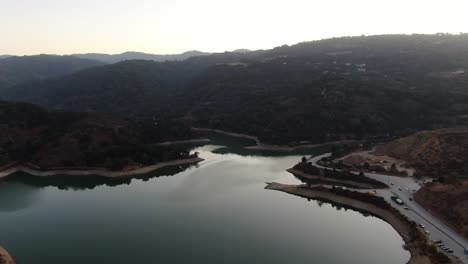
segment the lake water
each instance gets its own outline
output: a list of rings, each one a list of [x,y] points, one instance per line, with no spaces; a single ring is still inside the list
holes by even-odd
[[[405,264],[411,255],[402,248],[403,240],[390,225],[379,219],[333,205],[265,189],[265,182],[297,183],[293,176],[284,171],[300,160],[300,156],[257,156],[230,153],[225,149],[212,152],[219,147],[211,145],[196,149],[205,160],[196,167],[169,169],[129,181],[109,182],[92,178],[65,182],[59,179],[44,181],[21,175],[9,180],[0,182],[0,242],[16,259],[18,264],[173,263],[326,263]]]

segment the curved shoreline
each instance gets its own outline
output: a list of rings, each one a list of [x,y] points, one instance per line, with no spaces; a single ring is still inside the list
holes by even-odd
[[[347,143],[358,143],[362,141],[351,140],[331,141],[322,143],[314,144],[309,144],[292,146],[282,145],[275,145],[262,143],[258,137],[256,136],[238,133],[221,130],[217,129],[203,128],[194,128],[193,126],[192,130],[200,132],[212,132],[234,137],[242,138],[251,140],[255,141],[256,145],[244,147],[246,149],[253,150],[276,151],[290,152],[295,150],[304,149],[315,148],[330,145],[342,144]]]
[[[349,186],[353,186],[353,188],[372,189],[378,189],[378,187],[376,187],[370,184],[353,181],[348,180],[336,179],[328,177],[325,178],[305,173],[299,170],[293,169],[295,168],[291,168],[286,170],[288,172],[296,176],[298,176],[313,180],[326,180],[326,182],[341,184],[345,184]]]
[[[4,261],[0,263],[7,264],[15,264],[15,262],[11,255],[2,247],[0,245],[0,260],[2,261]]]
[[[105,169],[76,170],[71,169],[69,170],[65,169],[40,171],[23,165],[18,165],[5,170],[0,172],[0,179],[8,176],[14,173],[19,172],[23,172],[34,176],[43,177],[56,176],[60,175],[79,176],[100,176],[110,178],[117,178],[130,177],[148,173],[152,172],[165,167],[173,166],[190,164],[194,164],[203,161],[204,159],[196,157],[198,158],[181,159],[163,162],[148,166],[143,167],[136,169],[125,171],[112,171]]]
[[[414,241],[414,237],[412,237],[409,219],[408,221],[404,221],[398,217],[391,211],[380,208],[373,204],[361,201],[344,196],[342,196],[329,192],[308,188],[303,188],[293,185],[288,185],[277,183],[269,183],[264,189],[280,191],[291,194],[307,198],[323,200],[348,206],[359,211],[368,212],[382,219],[391,225],[400,235],[404,241],[406,249],[410,252],[411,256],[407,264],[419,264],[423,263],[426,264],[433,263],[428,255],[422,254],[417,242]]]

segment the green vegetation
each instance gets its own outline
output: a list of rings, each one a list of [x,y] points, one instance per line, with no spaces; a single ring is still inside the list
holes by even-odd
[[[0,166],[13,162],[30,163],[43,169],[49,169],[59,167],[103,167],[113,170],[119,170],[129,167],[136,167],[153,164],[163,161],[191,157],[189,152],[182,146],[173,146],[163,147],[153,145],[155,143],[185,136],[190,137],[190,131],[181,132],[176,125],[155,123],[150,120],[127,121],[111,117],[103,114],[48,111],[36,106],[24,103],[8,103],[0,101]]]
[[[52,108],[68,110],[110,112],[122,115],[154,117],[158,120],[174,120],[187,125],[219,129],[258,136],[262,142],[281,144],[295,144],[305,141],[316,143],[346,139],[358,139],[386,135],[405,135],[417,130],[467,124],[468,108],[468,34],[454,35],[439,34],[435,35],[398,35],[338,38],[297,44],[293,46],[284,46],[269,50],[244,53],[223,53],[189,58],[184,61],[171,62],[129,61],[85,70],[59,79],[17,86],[2,93],[7,99],[22,100],[42,104]]]
[[[389,187],[382,182],[367,177],[362,173],[356,174],[346,170],[336,170],[324,169],[314,166],[311,162],[307,162],[304,157],[301,162],[297,164],[292,168],[303,172],[307,174],[321,177],[320,181],[322,180],[325,182],[330,178],[341,180],[367,184],[376,188],[384,188]],[[297,178],[309,185],[317,183],[317,181],[296,175]],[[335,183],[334,185],[340,185]]]

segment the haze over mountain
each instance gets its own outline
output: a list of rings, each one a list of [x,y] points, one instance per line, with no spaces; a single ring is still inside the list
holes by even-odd
[[[184,60],[191,57],[197,56],[201,56],[210,54],[211,53],[196,51],[189,51],[179,54],[171,54],[165,55],[151,54],[139,52],[126,52],[124,53],[111,55],[111,54],[88,53],[84,54],[72,54],[72,56],[80,58],[96,60],[106,63],[110,64],[115,63],[122,61],[129,60],[149,60],[161,62],[166,61],[177,61]]]
[[[291,46],[282,46],[275,49],[245,53],[222,53],[190,58],[184,61],[163,62],[141,61],[127,61],[112,65],[87,69],[62,78],[18,86],[3,93],[4,99],[23,100],[61,109],[111,112],[123,115],[142,116],[154,116],[158,118],[177,118],[191,125],[214,128],[255,135],[265,141],[280,144],[303,141],[321,142],[346,138],[357,139],[366,136],[406,133],[419,129],[464,124],[468,113],[468,74],[468,35],[391,35],[337,38],[303,43]]]
[[[16,85],[33,81],[43,80],[63,76],[91,67],[103,65],[103,63],[98,61],[78,58],[70,56],[40,55],[34,56],[13,56],[1,59],[0,62],[0,90],[9,88]]]

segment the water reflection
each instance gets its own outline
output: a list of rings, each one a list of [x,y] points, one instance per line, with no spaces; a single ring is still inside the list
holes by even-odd
[[[168,168],[137,180],[121,183],[104,179],[62,177],[51,183],[52,179],[18,175],[10,183],[22,184],[27,188],[40,191],[41,204],[20,213],[4,213],[0,218],[0,241],[17,259],[18,263],[78,264],[83,263],[266,263],[272,264],[293,263],[374,263],[385,264],[406,263],[410,256],[401,248],[402,239],[388,224],[372,217],[364,218],[356,212],[324,203],[308,202],[304,199],[284,193],[264,190],[266,180],[295,185],[300,182],[284,170],[299,161],[302,156],[264,157],[213,153],[219,146],[210,145],[196,149],[205,160],[195,169]],[[121,185],[115,188],[99,187],[94,190],[72,191],[60,191],[56,188],[37,188],[36,186],[52,185],[61,188],[88,189],[103,185]],[[11,194],[3,199],[10,203],[11,196],[17,197],[21,194]],[[152,178],[176,173],[173,177]],[[78,185],[71,186],[70,181],[78,181]]]
[[[93,189],[99,186],[108,186],[131,185],[132,180],[136,179],[146,181],[155,178],[166,176],[171,176],[179,173],[189,168],[198,166],[195,164],[173,166],[159,169],[156,171],[132,177],[115,178],[111,178],[99,176],[77,176],[63,175],[44,177],[39,177],[24,173],[16,173],[9,176],[2,181],[6,183],[20,183],[25,186],[34,187],[45,187],[52,186],[62,190],[80,190]]]
[[[20,182],[0,181],[0,212],[9,212],[18,211],[27,208],[31,207],[40,200],[41,194],[40,189],[34,187]]]

